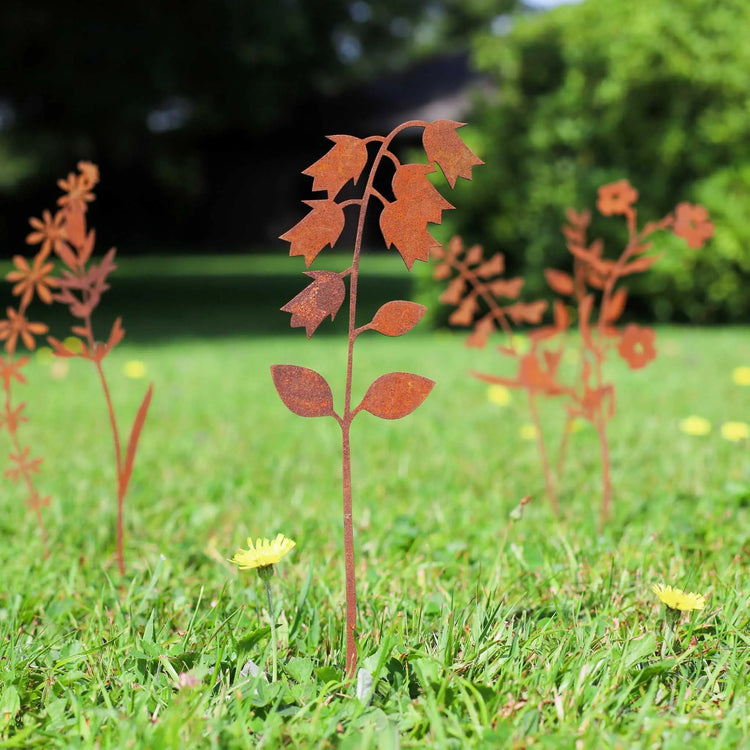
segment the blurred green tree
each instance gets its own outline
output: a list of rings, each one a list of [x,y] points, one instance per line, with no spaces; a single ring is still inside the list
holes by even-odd
[[[304,130],[323,126],[327,100],[359,83],[402,69],[415,60],[468,45],[468,34],[519,3],[515,0],[276,0],[133,0],[127,3],[86,0],[64,3],[48,0],[4,0],[0,5],[0,71],[0,190],[6,210],[21,213],[24,230],[27,206],[40,204],[38,189],[85,157],[98,162],[108,177],[100,198],[120,220],[116,229],[126,232],[125,215],[135,227],[149,211],[155,218],[139,230],[147,236],[169,225],[176,240],[189,236],[204,239],[191,228],[212,209],[205,198],[223,171],[252,169],[255,157],[283,148],[283,137],[274,143],[271,136],[279,130],[319,143],[321,132]],[[0,232],[6,236],[10,229],[7,218],[0,215]],[[115,193],[129,193],[125,204]]]
[[[652,0],[638,4],[627,0],[591,0],[519,20],[506,36],[478,35],[475,50],[476,64],[495,79],[500,94],[478,111],[474,147],[486,162],[472,184],[470,198],[446,221],[469,242],[480,241],[491,250],[504,250],[512,270],[528,278],[527,289],[534,297],[546,289],[540,269],[567,262],[560,229],[566,205],[581,208],[594,204],[597,186],[626,177],[641,193],[640,205],[655,218],[682,200],[704,203],[717,223],[716,239],[698,254],[678,247],[633,289],[636,309],[659,318],[704,321],[749,319],[750,297],[742,291],[750,280],[750,234],[747,221],[750,192],[750,50],[746,39],[750,23],[750,2],[731,0],[718,4],[705,0]]]

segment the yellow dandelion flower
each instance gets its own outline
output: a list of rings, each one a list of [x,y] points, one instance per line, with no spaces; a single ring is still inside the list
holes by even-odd
[[[57,359],[50,365],[50,374],[53,379],[60,380],[66,377],[69,371],[69,364],[67,360]]]
[[[276,682],[277,672],[276,618],[274,609],[270,582],[274,574],[274,565],[278,562],[296,546],[296,542],[279,533],[273,540],[257,538],[254,544],[251,538],[247,538],[248,550],[237,550],[231,562],[239,566],[240,570],[256,569],[266,588],[271,633],[272,679]]]
[[[247,539],[248,549],[237,551],[231,561],[238,566],[240,570],[247,570],[259,568],[266,568],[277,563],[296,546],[296,542],[279,533],[274,540],[263,539],[259,538],[253,543],[252,537]]]
[[[750,438],[750,427],[747,423],[741,422],[725,422],[721,427],[721,434],[724,439],[734,442],[739,442]]]
[[[712,429],[710,421],[700,416],[692,415],[680,421],[679,427],[682,432],[689,435],[698,436],[708,435]]]
[[[69,350],[77,354],[82,351],[82,344],[80,339],[74,336],[68,336],[63,341],[63,345]]]
[[[489,401],[500,406],[504,406],[508,405],[511,399],[511,395],[510,391],[506,386],[499,384],[493,384],[488,388],[487,397]]]
[[[750,366],[740,366],[733,369],[732,376],[733,382],[738,385],[745,386],[750,386]]]
[[[124,367],[124,374],[129,378],[138,379],[144,377],[146,373],[146,366],[142,361],[136,360],[129,360]]]
[[[537,439],[537,429],[535,425],[531,423],[526,423],[520,426],[519,433],[521,439],[530,441]]]
[[[702,594],[691,592],[685,592],[680,589],[658,583],[652,585],[652,590],[669,609],[683,611],[690,611],[698,609],[703,609],[705,606],[705,599]]]
[[[585,420],[579,417],[574,417],[568,424],[568,432],[573,433],[577,433],[581,431],[586,428],[589,423]]]

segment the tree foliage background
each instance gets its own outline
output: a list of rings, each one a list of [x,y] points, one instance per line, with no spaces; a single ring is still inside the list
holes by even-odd
[[[681,201],[704,203],[716,224],[715,240],[698,254],[676,241],[664,239],[669,251],[635,290],[642,311],[663,320],[720,321],[750,319],[750,295],[744,293],[750,278],[750,46],[746,43],[750,21],[750,3],[739,0],[715,4],[707,0],[652,0],[638,4],[625,0],[591,0],[518,21],[506,38],[479,33],[475,45],[475,63],[497,83],[498,98],[481,106],[473,123],[479,132],[477,148],[488,165],[477,172],[470,194],[453,217],[452,229],[473,240],[505,251],[527,279],[531,296],[544,290],[541,267],[570,263],[559,230],[566,206],[594,208],[597,186],[625,177],[641,192],[642,220],[656,218]],[[609,219],[600,224],[606,240],[616,242]]]
[[[0,252],[5,258],[18,251],[27,230],[26,218],[55,200],[54,180],[83,158],[97,161],[103,167],[97,221],[101,234],[128,252],[268,248],[288,225],[263,223],[281,196],[299,211],[299,171],[321,155],[324,134],[347,131],[353,109],[351,91],[438,54],[472,47],[474,66],[493,81],[495,93],[478,102],[468,138],[486,163],[455,197],[459,209],[445,217],[446,227],[507,256],[512,270],[526,275],[531,296],[543,291],[542,267],[568,261],[559,231],[565,206],[593,206],[599,185],[625,176],[639,189],[646,219],[663,213],[683,199],[706,204],[716,222],[716,240],[698,255],[677,243],[633,291],[641,313],[665,320],[748,321],[750,296],[743,293],[750,276],[750,46],[746,43],[750,6],[745,0],[649,0],[592,0],[531,14],[516,0],[278,0],[272,4],[247,0],[135,0],[127,4],[84,0],[66,4],[44,0],[5,0],[0,7]]]
[[[312,146],[321,151],[324,135],[339,132],[336,124],[348,109],[339,99],[345,92],[437,53],[467,47],[469,34],[515,4],[515,0],[412,0],[277,0],[271,3],[254,0],[135,0],[126,3],[80,0],[68,4],[43,0],[4,0],[0,5],[0,203],[0,238],[16,243],[24,238],[27,216],[50,202],[55,179],[71,170],[81,158],[97,161],[103,169],[99,204],[107,206],[107,215],[97,220],[104,234],[132,244],[201,243],[267,245],[270,237],[242,223],[255,199],[261,205],[275,179],[296,181]],[[288,166],[289,175],[273,176],[269,158],[279,160],[297,150],[303,153]],[[294,191],[288,197],[290,206],[298,203]]]

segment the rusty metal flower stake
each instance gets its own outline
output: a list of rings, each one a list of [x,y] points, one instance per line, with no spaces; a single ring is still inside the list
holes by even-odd
[[[106,342],[95,341],[91,317],[103,294],[109,287],[107,280],[109,274],[117,268],[114,263],[115,249],[110,249],[98,264],[90,262],[94,247],[95,231],[86,227],[87,204],[95,199],[93,189],[99,181],[99,169],[90,162],[78,162],[78,174],[70,173],[66,179],[57,181],[64,194],[56,201],[60,207],[53,218],[47,210],[43,213],[44,221],[30,220],[38,232],[26,238],[30,244],[43,243],[42,249],[51,248],[67,269],[55,281],[59,291],[53,295],[54,301],[68,306],[70,314],[81,321],[70,329],[79,342],[78,346],[47,337],[56,355],[62,357],[78,357],[91,361],[96,369],[106,402],[114,445],[117,476],[117,560],[120,573],[124,574],[124,540],[123,519],[124,503],[135,459],[139,439],[152,397],[153,384],[150,385],[139,407],[124,452],[108,383],[102,366],[105,358],[125,336],[120,317],[116,319]]]
[[[598,239],[587,245],[586,235],[591,219],[590,211],[567,210],[568,223],[561,228],[573,259],[573,275],[557,269],[545,269],[545,277],[552,290],[563,298],[554,300],[554,322],[531,331],[529,352],[521,352],[514,344],[510,322],[539,324],[547,306],[545,301],[505,304],[500,299],[518,299],[523,285],[523,279],[493,279],[505,270],[501,253],[484,262],[479,245],[465,251],[459,238],[453,238],[447,249],[437,248],[433,255],[440,261],[433,274],[439,279],[446,279],[458,272],[440,299],[459,308],[448,319],[455,325],[474,326],[466,345],[483,348],[491,333],[498,328],[506,334],[508,345],[497,347],[501,353],[518,360],[517,375],[513,378],[475,372],[470,373],[482,381],[527,391],[547,488],[555,512],[559,511],[554,475],[562,476],[569,437],[575,418],[591,422],[599,438],[603,484],[600,525],[610,516],[612,491],[607,425],[615,413],[615,383],[605,379],[604,366],[613,348],[632,370],[643,368],[656,357],[654,330],[631,323],[622,328],[616,325],[626,308],[627,288],[621,283],[624,278],[650,269],[663,254],[647,254],[653,245],[647,240],[657,231],[670,229],[693,249],[698,249],[713,235],[713,226],[704,207],[683,202],[663,218],[638,229],[636,207],[638,193],[625,179],[599,188],[597,207],[603,216],[624,216],[628,235],[627,245],[616,260],[603,257],[604,243]],[[566,398],[566,419],[558,451],[556,471],[551,468],[536,402],[538,396]],[[578,333],[577,370],[567,382],[562,378],[560,365],[567,344],[572,308],[576,308]]]
[[[24,481],[28,495],[25,504],[33,512],[43,538],[45,557],[49,554],[48,536],[41,509],[49,505],[50,495],[41,497],[33,481],[33,475],[38,472],[43,459],[30,457],[30,446],[22,445],[18,431],[19,424],[28,420],[24,415],[25,403],[13,404],[12,387],[14,383],[23,384],[27,382],[22,370],[30,360],[28,356],[16,357],[16,348],[20,340],[27,349],[33,350],[36,346],[35,336],[46,334],[48,328],[44,323],[30,322],[26,317],[26,311],[35,296],[48,305],[53,301],[51,289],[57,285],[56,279],[50,277],[54,264],[48,260],[51,250],[50,242],[43,241],[42,246],[30,264],[24,257],[17,255],[12,258],[15,268],[6,275],[7,280],[13,283],[12,294],[20,297],[18,308],[8,307],[6,311],[7,318],[0,321],[0,340],[4,341],[4,352],[0,357],[0,375],[5,396],[0,416],[0,429],[6,428],[10,437],[11,449],[9,455],[12,465],[3,475],[15,482]],[[29,236],[43,238],[40,232],[43,224],[35,219],[32,223],[36,232]]]
[[[555,511],[560,511],[545,444],[536,400],[540,394],[556,395],[560,392],[552,376],[558,360],[554,358],[545,360],[546,369],[537,360],[535,352],[523,353],[516,344],[514,326],[541,323],[548,302],[540,300],[529,303],[518,301],[525,281],[519,277],[508,279],[502,278],[505,268],[505,257],[500,251],[488,259],[484,259],[484,250],[479,244],[465,249],[462,239],[454,236],[445,249],[438,247],[433,250],[433,257],[440,261],[434,270],[434,277],[439,280],[447,279],[457,272],[440,298],[441,302],[458,307],[449,317],[450,324],[458,326],[473,326],[473,331],[466,341],[467,347],[484,348],[493,332],[498,329],[506,335],[506,345],[497,348],[503,353],[517,358],[519,362],[519,375],[513,380],[473,373],[474,377],[526,390],[530,410],[536,429],[536,438],[543,466],[547,491]]]
[[[325,198],[306,202],[313,210],[281,237],[291,243],[290,256],[304,256],[307,268],[326,245],[334,246],[345,227],[345,208],[355,209],[357,220],[352,266],[341,272],[319,271],[306,272],[314,281],[281,309],[292,314],[291,327],[304,327],[309,338],[328,314],[333,320],[347,296],[344,280],[349,279],[349,312],[346,378],[343,408],[339,414],[334,408],[332,390],[323,376],[311,369],[292,365],[274,365],[271,369],[276,390],[286,406],[297,415],[308,417],[333,416],[342,430],[343,521],[346,587],[346,673],[350,678],[356,673],[356,604],[350,448],[350,427],[355,416],[362,410],[384,419],[397,419],[412,413],[428,395],[435,382],[421,376],[403,372],[386,373],[371,383],[359,405],[352,406],[353,355],[355,339],[368,329],[389,336],[400,336],[411,330],[421,319],[426,308],[410,301],[390,301],[380,307],[370,322],[357,327],[356,314],[360,259],[365,221],[371,199],[382,205],[379,226],[387,247],[395,246],[410,271],[416,260],[428,261],[431,249],[438,245],[427,230],[427,223],[440,223],[442,211],[452,207],[431,184],[428,175],[439,165],[452,188],[458,177],[471,178],[471,167],[483,163],[465,145],[456,131],[462,123],[441,120],[433,122],[409,121],[395,128],[390,134],[362,139],[345,135],[330,136],[334,144],[328,153],[302,173],[313,177],[313,190],[327,193]],[[429,164],[402,163],[390,149],[393,139],[406,128],[423,127],[423,144]],[[392,201],[374,187],[375,175],[384,163],[392,172]],[[348,182],[358,183],[363,174],[367,174],[361,197],[337,201],[338,194]]]

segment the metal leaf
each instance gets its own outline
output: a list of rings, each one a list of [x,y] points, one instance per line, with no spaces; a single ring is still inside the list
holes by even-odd
[[[421,304],[400,300],[387,302],[379,308],[372,321],[367,327],[387,336],[400,336],[410,331],[421,319],[425,313],[427,308]]]
[[[280,397],[289,410],[300,416],[309,417],[334,416],[332,391],[329,385],[322,375],[311,369],[299,366],[289,365],[272,365],[271,370],[275,387]]]
[[[370,386],[357,410],[364,410],[383,419],[398,419],[408,415],[413,411],[425,400],[435,383],[430,379],[414,374],[402,372],[393,372],[384,375],[375,380]]]

